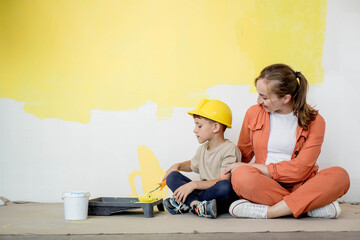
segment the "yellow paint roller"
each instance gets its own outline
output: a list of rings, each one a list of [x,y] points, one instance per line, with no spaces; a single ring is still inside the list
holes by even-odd
[[[139,201],[142,202],[148,203],[151,202],[157,201],[159,198],[154,197],[152,193],[160,188],[161,191],[166,185],[166,179],[160,183],[158,183],[159,186],[149,192],[145,194],[143,194],[139,196],[138,197]]]

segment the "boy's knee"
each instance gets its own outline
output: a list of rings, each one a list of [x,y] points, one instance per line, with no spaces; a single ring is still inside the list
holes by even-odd
[[[172,171],[172,173],[171,171],[167,177],[168,179],[170,177],[171,178],[180,174],[178,171]]]
[[[232,191],[232,187],[231,182],[230,180],[221,180],[216,183],[216,185],[217,189],[222,192],[227,193]]]
[[[216,193],[216,199],[219,200],[224,201],[228,199],[233,191],[232,187],[231,182],[230,180],[219,180],[213,187],[213,191],[217,192]]]
[[[229,198],[230,194],[234,191],[232,188],[232,186],[230,180],[220,180],[214,185],[214,189],[216,193],[217,197],[217,199],[221,200],[225,200]]]
[[[171,183],[172,181],[178,179],[178,178],[181,174],[177,171],[173,171],[170,173],[169,174],[166,179],[167,184]]]

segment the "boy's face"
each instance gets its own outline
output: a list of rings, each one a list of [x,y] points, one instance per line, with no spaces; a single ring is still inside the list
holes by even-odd
[[[194,132],[196,135],[198,142],[201,144],[205,142],[210,139],[213,135],[213,131],[214,123],[210,123],[207,119],[201,118],[194,118],[195,128],[194,127]]]

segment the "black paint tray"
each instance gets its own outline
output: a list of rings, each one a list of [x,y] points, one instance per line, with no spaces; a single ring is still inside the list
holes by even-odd
[[[153,207],[156,205],[159,211],[164,211],[163,198],[158,200],[150,203],[139,202],[138,198],[116,197],[100,197],[93,199],[89,200],[88,215],[105,216],[110,216],[110,215],[126,211],[142,208],[144,213],[145,217],[149,218],[154,217],[154,211]]]

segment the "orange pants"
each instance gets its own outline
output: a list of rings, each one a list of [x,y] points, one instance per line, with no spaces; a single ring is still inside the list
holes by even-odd
[[[240,166],[234,170],[231,181],[235,192],[241,197],[253,202],[272,206],[282,200],[284,200],[296,218],[302,214],[316,208],[324,206],[336,200],[345,194],[348,190],[350,186],[349,174],[342,167],[333,167],[325,169],[319,172],[314,176],[303,183],[294,191],[292,187],[288,188],[285,188],[276,181],[271,178],[264,175],[257,168],[250,166]]]

